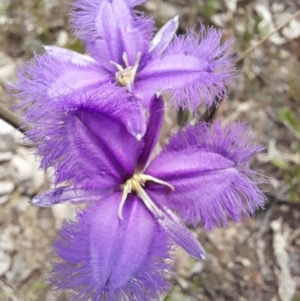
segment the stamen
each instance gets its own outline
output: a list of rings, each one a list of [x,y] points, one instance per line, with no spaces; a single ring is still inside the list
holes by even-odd
[[[174,191],[175,189],[173,185],[169,184],[169,183],[156,178],[148,175],[142,174],[138,176],[140,177],[139,178],[144,181],[151,181],[161,185],[167,186],[171,191]]]
[[[122,56],[122,58],[124,62],[125,68],[121,65],[115,62],[111,61],[110,60],[110,64],[114,65],[117,69],[118,70],[115,75],[117,82],[123,86],[127,87],[128,91],[130,91],[132,87],[133,82],[134,82],[139,65],[141,57],[141,52],[138,52],[137,55],[136,60],[133,66],[130,66],[129,63],[127,54],[124,52]]]
[[[163,218],[163,213],[158,206],[154,203],[146,192],[142,187],[143,186],[144,186],[146,181],[151,181],[161,185],[167,186],[170,190],[174,191],[174,187],[170,184],[164,181],[163,181],[151,176],[142,174],[136,174],[138,175],[134,175],[131,179],[127,180],[125,184],[121,186],[121,187],[123,191],[122,197],[118,210],[118,216],[121,220],[123,219],[122,214],[122,210],[129,193],[133,191],[135,191],[137,196],[142,200],[147,208],[152,212],[155,217],[159,218]]]
[[[133,71],[136,73],[137,70],[140,62],[141,56],[141,52],[138,52],[137,55],[136,60],[133,67]],[[126,57],[127,59],[127,54]],[[128,65],[128,62],[127,63]]]
[[[162,218],[163,217],[163,213],[162,212],[151,199],[142,187],[139,184],[139,189],[136,190],[138,197],[140,197],[143,201],[144,203],[147,207],[154,215],[156,217]]]
[[[109,63],[115,66],[119,71],[123,71],[124,69],[121,65],[113,61],[109,61]]]
[[[128,60],[128,58],[127,53],[124,52],[122,56],[123,62],[124,60],[125,65],[127,68],[130,67]]]
[[[129,180],[124,186],[123,188],[123,192],[122,197],[118,210],[118,216],[121,220],[123,219],[122,214],[122,210],[126,200],[129,193],[131,193],[131,184]]]

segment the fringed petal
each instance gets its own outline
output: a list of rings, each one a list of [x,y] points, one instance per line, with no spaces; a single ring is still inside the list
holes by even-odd
[[[113,187],[111,182],[103,178],[101,182],[97,178],[97,182],[88,183],[84,187],[80,186],[76,187],[70,186],[65,186],[56,188],[45,192],[34,197],[31,202],[35,205],[41,207],[49,207],[53,205],[67,202],[73,204],[78,204],[82,203],[99,201],[109,196],[119,189],[118,185]]]
[[[126,300],[130,301],[143,300],[157,300],[162,293],[168,291],[169,285],[164,278],[170,274],[170,243],[168,237],[139,199],[133,196],[129,197],[123,209],[123,220],[118,219],[118,208],[122,193],[116,193],[111,197],[95,204],[77,215],[77,220],[68,223],[60,231],[60,238],[55,245],[56,252],[62,261],[54,265],[51,282],[61,289],[72,289],[75,293],[71,301],[84,301],[88,300],[101,301]]]
[[[198,240],[193,235],[189,230],[173,212],[165,206],[161,206],[164,213],[162,217],[157,219],[160,225],[164,228],[176,245],[181,247],[189,254],[197,260],[206,258],[204,249]],[[159,197],[156,197],[155,200],[158,201]]]
[[[45,102],[45,104],[58,98],[64,95],[81,94],[88,90],[96,89],[102,85],[111,81],[109,74],[92,60],[87,59],[86,57],[64,49],[49,47],[45,54],[40,56],[36,55],[30,62],[21,66],[17,72],[18,81],[10,88],[14,90],[15,95],[23,100],[21,106],[28,107],[31,111],[31,106],[36,102]]]
[[[60,60],[60,61],[68,63],[72,63],[78,66],[83,66],[96,65],[96,63],[94,59],[86,55],[78,53],[74,51],[56,46],[52,46],[44,45],[44,48],[47,53],[48,54],[54,57],[54,59]]]
[[[125,0],[126,4],[127,2],[129,6],[132,7],[143,4],[146,0]]]
[[[228,225],[228,220],[240,221],[242,217],[252,215],[256,209],[263,206],[264,197],[257,186],[263,179],[257,174],[249,169],[248,162],[258,152],[263,148],[254,144],[249,128],[242,123],[230,124],[223,128],[219,122],[211,126],[204,124],[187,127],[172,138],[170,142],[158,157],[154,159],[145,173],[172,184],[176,189],[167,196],[167,206],[178,213],[186,222],[196,226],[200,221],[206,229],[210,229],[222,225]],[[154,185],[148,189],[156,190],[161,189]],[[165,194],[165,190],[160,192]]]
[[[94,1],[78,0],[73,5],[73,9],[71,23],[75,31],[75,34],[86,43],[87,49],[98,62],[108,70],[112,72],[116,72],[115,67],[108,62],[111,61],[123,65],[122,56],[124,52],[127,54],[129,63],[132,67],[136,59],[138,51],[142,54],[146,53],[148,49],[153,30],[153,21],[145,17],[141,14],[137,15],[133,10],[132,6],[140,3],[143,1],[126,1],[120,0],[106,1],[98,0]]]
[[[190,31],[187,35],[176,37],[167,49],[164,55],[150,60],[137,77],[135,89],[137,89],[136,94],[140,97],[146,99],[158,90],[170,92],[171,98],[171,103],[176,109],[183,108],[187,108],[193,111],[201,104],[209,107],[214,103],[216,98],[219,100],[226,96],[226,85],[230,84],[232,78],[235,73],[235,67],[233,62],[235,57],[231,49],[234,39],[228,40],[225,44],[221,45],[222,32],[212,28],[206,29],[202,26],[200,32],[198,35],[194,31]]]
[[[31,122],[34,128],[26,134],[30,139],[38,144],[38,148],[36,154],[42,157],[41,168],[55,167],[55,184],[70,180],[74,185],[100,181],[104,178],[111,181],[112,185],[121,184],[133,173],[136,161],[140,153],[141,143],[127,131],[126,126],[127,119],[134,120],[133,110],[127,100],[125,91],[109,85],[97,90],[94,96],[86,94],[72,98],[64,97],[43,107],[35,107],[34,113],[26,114],[27,121]]]

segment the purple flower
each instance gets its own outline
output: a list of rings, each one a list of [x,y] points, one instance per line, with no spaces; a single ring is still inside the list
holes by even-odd
[[[132,195],[129,196],[122,210],[123,220],[118,219],[118,209],[122,193],[115,194],[91,206],[83,212],[77,214],[77,220],[68,223],[60,231],[60,237],[55,243],[56,251],[63,261],[54,265],[50,281],[61,289],[73,289],[76,293],[71,300],[93,301],[106,300],[157,300],[161,294],[169,290],[170,285],[166,280],[172,270],[171,259],[171,244],[168,236],[153,218],[149,210],[147,210],[140,200]]]
[[[168,92],[171,96],[171,102],[175,108],[184,107],[195,110],[199,104],[212,105],[216,98],[221,99],[226,95],[226,87],[234,73],[233,60],[234,56],[231,50],[232,39],[221,45],[222,32],[212,28],[206,29],[202,26],[199,34],[192,30],[179,37],[174,36],[178,26],[178,17],[174,18],[164,25],[153,38],[154,22],[132,8],[136,5],[145,1],[113,0],[77,0],[73,5],[71,24],[74,29],[76,36],[83,40],[92,58],[72,51],[54,46],[45,46],[46,51],[44,55],[36,57],[18,72],[19,83],[15,86],[19,91],[18,96],[24,99],[23,105],[34,106],[28,110],[28,115],[36,109],[36,101],[48,103],[64,95],[81,94],[88,90],[93,91],[105,84],[115,85],[125,87],[128,92],[128,97],[147,106],[153,94],[157,92]]]
[[[258,181],[254,172],[249,169],[248,162],[261,148],[253,145],[248,127],[242,124],[230,124],[224,127],[217,123],[211,126],[204,124],[189,126],[174,136],[158,156],[151,161],[150,156],[157,143],[164,116],[164,104],[161,96],[157,94],[151,99],[147,129],[143,137],[139,139],[128,132],[125,125],[127,118],[133,118],[131,104],[126,102],[127,95],[121,91],[119,95],[101,92],[101,87],[94,97],[86,94],[77,98],[74,96],[50,103],[47,110],[41,111],[39,119],[31,133],[40,142],[37,153],[42,156],[42,167],[54,167],[55,171],[54,180],[58,187],[34,198],[33,203],[38,206],[48,206],[67,201],[75,204],[84,202],[92,204],[77,216],[77,221],[69,222],[60,232],[60,238],[55,245],[57,253],[62,261],[56,264],[53,271],[52,282],[62,289],[73,289],[75,294],[72,300],[119,300],[123,297],[127,300],[152,300],[157,298],[168,289],[167,277],[171,270],[170,262],[172,246],[172,242],[182,247],[192,256],[198,259],[206,257],[200,244],[189,231],[183,222],[194,224],[202,223],[205,228],[210,229],[222,224],[227,224],[229,220],[239,221],[242,217],[253,214],[255,209],[263,205],[263,195],[257,187]],[[118,98],[118,103],[111,101],[112,96]]]

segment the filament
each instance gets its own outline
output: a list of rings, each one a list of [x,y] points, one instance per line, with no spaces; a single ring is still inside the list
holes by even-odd
[[[170,184],[166,182],[151,176],[143,174],[137,174],[128,180],[127,180],[125,184],[121,186],[123,192],[120,204],[118,210],[118,217],[123,220],[122,212],[124,205],[129,193],[134,191],[138,197],[142,200],[145,205],[154,216],[157,217],[162,218],[163,214],[159,207],[154,203],[146,192],[143,188],[146,181],[151,181],[156,183],[168,187],[172,191],[174,191],[174,187]]]

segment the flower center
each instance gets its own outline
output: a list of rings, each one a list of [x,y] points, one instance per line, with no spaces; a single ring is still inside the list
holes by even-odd
[[[134,176],[125,182],[125,184],[121,185],[121,187],[123,191],[121,202],[118,209],[118,215],[120,219],[123,219],[122,214],[122,210],[125,202],[129,193],[136,192],[136,195],[143,201],[146,206],[155,216],[159,216],[159,217],[163,216],[161,211],[151,199],[143,188],[144,184],[145,186],[146,181],[151,181],[164,186],[168,187],[169,191],[174,191],[174,187],[170,184],[164,181],[163,181],[151,176],[143,174],[135,174]]]
[[[122,56],[125,66],[125,68],[121,65],[112,61],[110,61],[111,64],[115,66],[119,70],[115,73],[116,81],[122,86],[127,87],[128,90],[131,91],[133,83],[135,79],[141,57],[141,52],[138,52],[137,55],[136,60],[133,66],[130,66],[128,61],[128,57],[126,53],[124,52]]]

